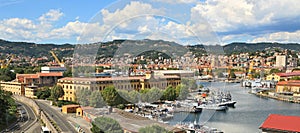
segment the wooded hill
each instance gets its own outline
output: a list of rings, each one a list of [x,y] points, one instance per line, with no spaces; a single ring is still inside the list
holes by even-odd
[[[24,42],[13,42],[4,40],[0,40],[0,53],[3,57],[7,54],[14,54],[18,56],[43,57],[44,56],[51,57],[50,50],[54,50],[58,57],[73,57],[74,48],[79,45],[65,44],[40,44]],[[81,45],[87,47],[91,45],[99,45],[98,54],[97,52],[98,58],[112,57],[121,47],[123,51],[132,51],[133,47],[129,44],[141,44],[149,46],[150,45],[156,45],[160,49],[166,49],[168,50],[173,49],[174,52],[174,47],[180,48],[182,46],[174,42],[165,41],[161,40],[152,40],[147,39],[143,40],[116,40],[108,42],[88,44],[89,45]],[[300,51],[300,45],[297,43],[290,43],[286,44],[278,43],[233,43],[222,46],[218,46],[224,49],[226,54],[245,52],[250,52],[261,51],[270,48],[276,49],[277,48],[288,49],[293,50]],[[207,46],[200,44],[184,46],[189,51],[196,55],[200,55],[207,52]],[[144,52],[148,56],[150,56],[152,52],[147,52],[146,48]],[[152,49],[148,51],[153,51]]]

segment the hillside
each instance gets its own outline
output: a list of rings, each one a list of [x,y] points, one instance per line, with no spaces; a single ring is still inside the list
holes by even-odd
[[[291,50],[300,51],[300,45],[297,43],[290,43],[286,44],[278,43],[232,43],[224,46],[224,51],[227,53],[231,53],[236,52],[234,53],[245,52],[250,52],[261,51],[268,48],[278,48],[287,49]]]
[[[70,55],[74,52],[69,49],[75,48],[74,47],[74,45],[68,44],[59,45],[51,44],[39,44],[23,42],[13,42],[2,40],[0,40],[0,53],[5,55],[6,54],[14,54],[18,56],[27,56],[34,57],[51,56],[49,52],[50,50],[54,50],[58,49],[60,51],[58,54],[58,56],[65,56]]]
[[[171,51],[175,51],[179,49],[177,52],[183,52],[181,48],[182,46],[176,43],[160,40],[152,40],[146,39],[144,40],[116,40],[108,42],[89,44],[92,45],[99,45],[98,58],[112,57],[118,52],[126,52],[131,51],[140,52],[142,48],[143,53],[147,56],[150,56],[153,50],[148,50],[151,52],[147,52],[147,48],[151,48],[151,45],[156,45],[156,49],[153,49],[158,51],[163,49],[167,49]],[[0,40],[0,51],[1,55],[10,54],[14,54],[18,56],[40,57],[44,56],[51,57],[50,50],[54,50],[59,57],[72,57],[74,52],[75,45],[67,44],[58,45],[54,44],[41,44],[22,42],[15,42]],[[300,51],[300,45],[296,43],[283,44],[279,43],[232,43],[221,47],[223,47],[226,54],[245,52],[250,52],[261,51],[268,48],[279,48]],[[205,53],[204,45],[199,44],[201,45],[184,46],[190,51],[197,56]],[[90,45],[81,45],[85,47]],[[136,47],[142,46],[146,48]],[[141,53],[135,53],[140,55]]]

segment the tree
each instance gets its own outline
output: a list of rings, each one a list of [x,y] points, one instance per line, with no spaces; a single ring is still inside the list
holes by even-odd
[[[115,120],[111,118],[105,117],[97,117],[97,119],[96,117],[92,123],[92,127],[91,129],[92,133],[121,133],[123,132],[121,127],[119,123]]]
[[[282,72],[278,69],[273,68],[273,69],[270,70],[269,74]]]
[[[176,92],[177,100],[182,100],[187,98],[189,94],[189,90],[188,89],[185,85],[181,84],[176,87]]]
[[[145,128],[140,128],[139,131],[139,133],[169,133],[167,132],[169,131],[164,128],[155,124],[154,125],[143,127]]]
[[[4,91],[0,89],[0,113],[1,111],[0,116],[0,129],[2,129],[2,127],[6,125],[7,127],[8,122],[14,120],[12,119],[16,119],[16,115],[15,115],[17,111],[17,107],[15,102],[13,98],[12,97],[12,93],[10,92]]]
[[[96,107],[94,108],[99,108],[105,106],[105,103],[101,95],[101,92],[96,90],[95,92],[94,90],[89,98],[89,106]]]
[[[72,77],[72,68],[68,66],[66,66],[66,70],[67,69],[63,74],[64,77]]]
[[[83,106],[87,106],[91,103],[88,102],[90,101],[89,98],[90,96],[91,98],[91,92],[92,94],[91,90],[87,89],[77,89],[75,93],[76,95],[76,99],[79,104]]]
[[[14,72],[10,71],[10,69],[6,68],[2,69],[0,69],[0,80],[5,81],[10,81],[14,79],[16,75]]]
[[[119,95],[114,86],[109,86],[105,88],[101,93],[105,102],[106,102],[108,106],[115,106],[119,104],[121,99]]]
[[[130,91],[124,90],[118,90],[119,97],[120,95],[123,100],[122,104],[123,102],[123,104],[128,103],[138,103],[139,99],[139,95],[141,95],[135,90]]]
[[[289,80],[300,80],[300,76],[294,76],[296,77],[293,77]]]
[[[172,101],[176,100],[177,96],[176,94],[176,90],[171,86],[168,86],[164,91],[163,95],[162,100],[167,100]]]
[[[64,91],[62,87],[58,85],[56,85],[52,87],[51,92],[51,98],[55,101],[59,100],[57,99],[60,98],[64,95]]]
[[[224,76],[223,72],[222,71],[218,71],[217,74],[218,78],[223,78]]]
[[[182,84],[188,87],[188,89],[192,89],[193,90],[197,89],[197,84],[195,79],[191,79],[183,78],[181,81]]]
[[[141,99],[143,102],[147,102],[150,103],[155,102],[162,98],[163,94],[163,93],[160,89],[153,87],[155,88],[141,90],[140,93],[141,91]]]
[[[233,69],[232,71],[231,69],[230,73],[229,78],[236,78],[236,76]]]
[[[38,99],[45,99],[50,97],[51,95],[51,89],[50,91],[49,87],[45,87],[45,88],[37,90],[37,91],[36,95]]]

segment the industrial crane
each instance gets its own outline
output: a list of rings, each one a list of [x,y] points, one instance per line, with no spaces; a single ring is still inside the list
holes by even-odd
[[[50,52],[55,59],[58,64],[62,67],[64,67],[64,62],[59,60],[59,59],[53,51],[50,51]]]
[[[12,56],[8,59],[6,59],[7,61],[6,63],[5,60],[0,60],[1,64],[1,69],[7,68],[11,62],[14,57],[15,59],[15,56],[14,55],[10,55]]]

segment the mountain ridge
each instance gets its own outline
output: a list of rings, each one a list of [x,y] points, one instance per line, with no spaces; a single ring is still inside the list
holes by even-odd
[[[0,51],[1,55],[10,54],[14,54],[22,56],[40,57],[43,56],[51,56],[49,53],[50,50],[56,51],[59,57],[73,56],[72,55],[75,47],[81,44],[57,44],[51,43],[45,44],[41,44],[30,42],[16,42],[0,39]],[[236,42],[235,42],[221,46],[226,54],[238,53],[243,52],[253,52],[260,51],[264,50],[268,48],[277,48],[288,49],[298,51],[300,51],[300,43],[286,43],[268,42],[254,43]],[[161,40],[152,40],[148,39],[140,40],[132,40],[121,39],[105,42],[91,43],[91,45],[100,45],[98,55],[103,55],[100,57],[112,57],[115,51],[119,48],[122,43],[127,42],[137,43],[144,42],[142,43],[161,44],[166,44],[166,46],[175,46],[180,44],[173,42]],[[205,48],[211,46],[206,46],[202,44],[197,44],[195,45],[188,45],[183,47],[185,47],[196,55],[198,55],[206,52]]]

